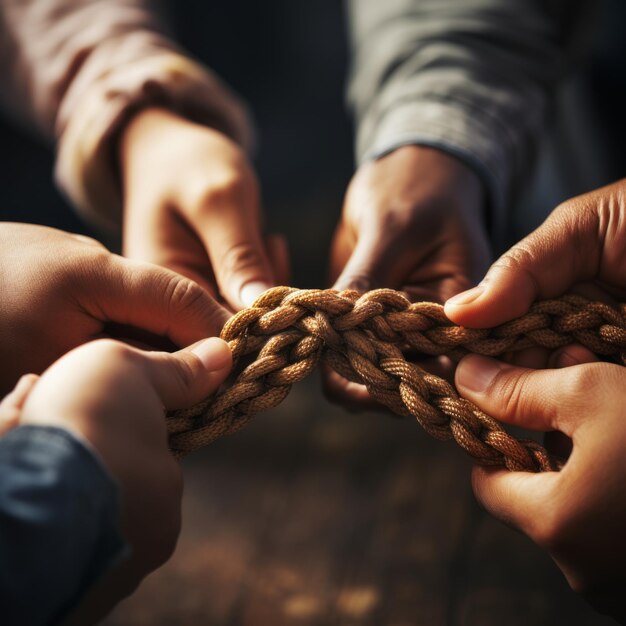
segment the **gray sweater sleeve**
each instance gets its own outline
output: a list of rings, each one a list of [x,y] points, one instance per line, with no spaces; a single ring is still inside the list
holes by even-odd
[[[362,162],[380,157],[402,145],[421,144],[439,148],[457,156],[475,169],[485,183],[496,217],[515,195],[523,181],[542,132],[552,93],[572,53],[571,43],[587,2],[580,0],[353,0],[348,0],[352,49],[352,64],[348,98],[357,120],[357,160]]]

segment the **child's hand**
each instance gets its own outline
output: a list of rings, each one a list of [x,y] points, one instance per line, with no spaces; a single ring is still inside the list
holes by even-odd
[[[613,297],[622,302],[626,297],[626,179],[567,201],[557,208],[539,228],[513,247],[492,265],[483,281],[476,287],[447,301],[445,307],[446,314],[456,323],[471,327],[491,327],[524,314],[535,300],[558,296],[575,286],[590,297]]]
[[[342,218],[335,235],[331,257],[331,270],[336,289],[353,289],[361,291],[384,287],[403,290],[412,301],[423,300],[441,302],[473,284],[486,269],[490,256],[483,220],[484,196],[482,186],[476,174],[460,161],[436,149],[419,146],[405,146],[378,160],[360,167],[350,184],[344,204]],[[326,389],[333,398],[343,403],[357,405],[367,403],[366,388],[347,381],[335,373],[326,375]]]
[[[513,367],[485,357],[469,356],[460,362],[456,374],[456,384],[461,394],[493,417],[514,425],[541,431],[560,431],[573,440],[573,451],[561,472],[534,474],[503,471],[476,467],[473,473],[473,486],[477,497],[492,514],[525,533],[552,556],[574,590],[583,594],[599,610],[626,621],[623,591],[626,583],[626,542],[623,537],[626,526],[626,499],[623,492],[626,479],[626,423],[623,416],[626,394],[626,368],[601,362],[554,370],[536,371]]]
[[[138,113],[128,124],[121,141],[121,167],[124,190],[124,249],[126,255],[167,267],[191,278],[210,290],[214,296],[223,298],[234,311],[249,305],[261,292],[280,281],[287,282],[287,254],[283,239],[273,237],[265,241],[262,236],[262,217],[257,179],[245,154],[236,144],[219,131],[190,122],[166,110],[148,109]]]
[[[208,336],[218,334],[228,315],[199,285],[170,271],[145,263],[127,260],[112,254],[94,240],[39,226],[5,223],[0,225],[0,279],[2,298],[0,305],[0,395],[11,388],[20,376],[28,372],[40,372],[67,351],[85,342],[105,335],[108,323],[129,326],[158,335],[168,336],[176,345],[184,346]]]
[[[91,444],[121,489],[122,531],[132,550],[132,557],[110,572],[96,587],[91,596],[89,610],[99,614],[134,589],[142,578],[169,558],[175,546],[180,527],[180,505],[182,490],[180,469],[167,448],[165,410],[190,406],[204,399],[214,391],[230,371],[231,357],[227,344],[218,338],[210,338],[189,349],[177,353],[145,352],[111,340],[101,340],[84,345],[68,353],[43,373],[26,398],[20,413],[20,423],[62,427],[71,430]],[[85,618],[77,623],[87,623]]]

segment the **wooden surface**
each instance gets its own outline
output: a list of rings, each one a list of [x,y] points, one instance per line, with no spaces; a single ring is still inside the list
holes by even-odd
[[[470,462],[454,444],[433,441],[412,420],[400,420],[377,414],[350,414],[327,403],[319,390],[318,381],[313,380],[296,387],[286,402],[271,414],[261,415],[243,431],[190,456],[185,462],[184,528],[174,557],[106,620],[106,626],[147,625],[265,626],[300,625],[400,626],[477,625],[601,625],[614,623],[597,615],[569,590],[558,569],[530,541],[485,515],[474,502],[469,483]]]

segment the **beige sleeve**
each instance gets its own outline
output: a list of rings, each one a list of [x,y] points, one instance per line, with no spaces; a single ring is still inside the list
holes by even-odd
[[[55,177],[60,187],[78,209],[98,225],[111,228],[120,224],[121,201],[115,154],[116,138],[123,125],[137,109],[153,104],[168,107],[194,120],[218,128],[248,149],[252,141],[252,132],[245,106],[215,74],[192,59],[174,45],[158,22],[148,0],[0,0],[0,60],[2,104],[16,117],[55,141],[56,153]]]

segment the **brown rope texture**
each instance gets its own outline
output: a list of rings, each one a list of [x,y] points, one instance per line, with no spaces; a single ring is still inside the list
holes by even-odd
[[[440,440],[453,439],[480,464],[504,466],[510,470],[547,471],[557,469],[557,464],[538,443],[527,440],[518,440],[504,430],[500,423],[460,396],[451,384],[407,360],[404,352],[411,351],[424,355],[445,355],[456,361],[468,353],[496,356],[534,346],[554,349],[574,343],[581,344],[607,360],[626,365],[626,306],[616,308],[571,294],[535,303],[526,315],[491,329],[472,329],[454,325],[444,314],[442,305],[426,302],[411,303],[402,293],[386,288],[360,294],[353,291],[317,290],[299,290],[287,287],[275,287],[262,294],[251,307],[236,314],[226,323],[221,335],[229,344],[233,354],[235,375],[212,397],[191,409],[176,411],[167,416],[170,446],[175,456],[180,457],[244,426],[255,414],[277,406],[286,398],[293,384],[305,379],[321,361],[347,379],[365,385],[373,398],[400,416],[414,416],[427,433]]]

